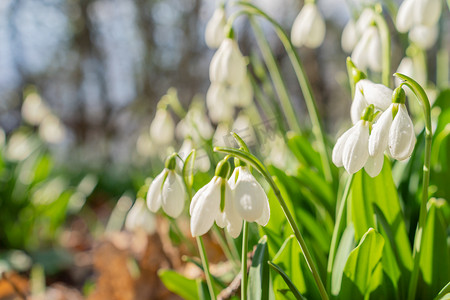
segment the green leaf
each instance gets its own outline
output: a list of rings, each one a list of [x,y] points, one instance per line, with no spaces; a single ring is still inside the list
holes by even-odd
[[[445,205],[448,205],[445,200],[430,199],[429,203],[429,207],[427,219],[423,234],[420,264],[420,274],[417,291],[417,297],[421,299],[432,299],[448,281],[450,277],[450,256],[449,247],[447,243],[447,225],[442,210]]]
[[[384,238],[371,227],[363,236],[359,244],[350,254],[345,265],[341,288],[339,295],[339,299],[364,299],[378,286],[374,283],[380,284],[380,266],[384,243]]]
[[[435,300],[446,299],[450,299],[450,282],[448,282],[441,290],[438,295],[434,298]]]
[[[314,167],[322,172],[322,166],[320,157],[319,153],[315,151],[308,139],[305,136],[297,134],[293,132],[289,132],[287,135],[288,142],[288,146],[294,155],[301,164],[307,166]]]
[[[273,270],[274,270],[281,276],[288,286],[293,295],[294,295],[295,299],[301,300],[304,299],[289,277],[279,266],[274,263],[269,261],[268,263]]]
[[[343,233],[337,249],[334,263],[332,271],[331,286],[331,291],[332,295],[338,295],[341,289],[342,277],[345,265],[350,254],[354,246],[354,229],[352,224],[349,224],[345,229]]]
[[[252,261],[249,272],[248,281],[248,299],[269,299],[270,281],[270,274],[269,267],[267,263],[269,259],[267,240],[267,236],[263,236],[259,241],[256,248]]]
[[[158,275],[168,290],[174,293],[187,300],[195,300],[200,299],[198,292],[198,286],[196,280],[189,279],[172,270],[162,269],[158,271]]]
[[[320,295],[313,277],[299,246],[297,241],[292,234],[289,238],[287,238],[278,252],[273,259],[272,262],[280,267],[295,285],[299,292],[307,298],[314,299],[319,299]],[[285,281],[282,277],[275,273],[273,281],[273,289],[275,293],[275,297],[282,295],[288,298],[292,298],[294,297]]]

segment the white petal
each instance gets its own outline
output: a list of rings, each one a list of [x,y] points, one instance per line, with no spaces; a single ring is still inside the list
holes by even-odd
[[[148,210],[145,206],[145,201],[141,198],[137,198],[133,206],[128,213],[126,219],[125,223],[125,227],[128,231],[132,231],[138,229],[138,228],[142,229],[149,234],[153,233],[155,231],[156,227],[155,217]]]
[[[438,37],[438,29],[437,25],[432,26],[430,27],[418,25],[419,26],[415,26],[410,32],[409,35],[410,40],[423,49],[428,49],[432,47],[436,42]]]
[[[224,39],[224,29],[226,25],[226,17],[224,8],[221,6],[214,11],[213,15],[207,24],[205,32],[205,41],[208,47],[212,49],[215,49],[219,47],[221,43]]]
[[[384,151],[383,151],[374,156],[369,156],[366,163],[364,167],[365,171],[369,174],[370,177],[376,177],[381,171],[383,166],[384,160]]]
[[[347,140],[344,147],[343,152],[343,157],[342,159],[344,167],[348,173],[353,174],[360,170],[365,164],[369,156],[368,149],[369,128],[362,119],[352,127],[352,131]]]
[[[233,117],[234,110],[232,106],[226,101],[227,88],[224,84],[218,83],[212,83],[207,93],[206,99],[206,103],[208,110],[209,115],[212,121],[216,123],[228,121]]]
[[[342,158],[343,154],[343,150],[346,142],[348,138],[352,132],[352,127],[342,134],[338,139],[333,149],[332,158],[333,163],[338,167],[344,166],[343,165]]]
[[[161,206],[161,189],[163,181],[165,176],[168,171],[167,169],[164,169],[160,174],[156,176],[150,185],[147,194],[146,199],[149,210],[153,212],[157,212]]]
[[[398,11],[396,19],[396,27],[399,32],[404,33],[410,30],[413,25],[414,21],[414,18],[412,17],[414,13],[415,7],[415,0],[404,0],[401,4]]]
[[[408,149],[410,149],[405,153],[407,154],[403,157],[398,157],[397,159],[400,161],[406,160],[407,159],[411,157],[409,156],[411,156],[415,146],[416,142],[416,138],[414,135],[413,139],[411,139],[410,145]]]
[[[355,89],[355,94],[354,99],[351,106],[351,111],[350,111],[352,123],[355,124],[360,120],[363,112],[365,108],[369,105],[364,97],[363,93],[362,92],[362,86],[361,84],[362,80],[361,80],[356,84]]]
[[[247,168],[241,168],[243,169],[239,172],[239,176],[236,185],[234,189],[235,203],[236,210],[243,219],[249,222],[253,222],[261,217],[263,210],[265,201],[268,201],[267,196],[261,186],[256,180]]]
[[[234,200],[235,195],[226,181],[225,196],[225,206],[224,210],[225,214],[225,217],[227,221],[227,230],[234,239],[240,234],[242,226],[242,219],[236,209]]]
[[[389,147],[392,157],[399,160],[403,160],[409,157],[412,153],[413,147],[410,146],[413,140],[415,141],[415,134],[412,121],[410,117],[404,104],[400,104],[399,107],[398,112],[394,119],[389,132]]]
[[[389,107],[392,102],[392,96],[393,90],[381,84],[374,83],[367,79],[359,80],[364,96],[364,97],[368,104],[372,104],[378,109],[384,111]]]
[[[363,33],[360,40],[357,43],[351,56],[352,60],[359,69],[366,70],[370,59],[373,59],[369,55],[369,49],[371,41],[378,33],[376,27],[370,25]]]
[[[383,112],[377,122],[373,126],[373,128],[369,138],[369,155],[374,156],[378,155],[381,151],[383,154],[388,145],[389,137],[389,130],[391,126],[393,118],[392,114],[393,104],[391,104],[387,110]]]
[[[380,37],[378,31],[372,37],[368,45],[368,62],[370,69],[376,72],[381,72],[382,68],[382,61],[381,44]]]
[[[352,51],[356,44],[358,39],[358,36],[355,22],[351,19],[346,25],[343,30],[342,36],[341,39],[341,45],[344,51],[348,53]]]
[[[191,223],[190,221],[192,236],[199,236],[204,234],[210,229],[213,224],[216,217],[220,211],[220,187],[214,182],[216,178],[215,176],[205,187],[201,189],[195,194],[191,204],[190,213],[191,211]]]
[[[176,174],[174,171],[170,171],[164,184],[162,190],[162,206],[165,213],[174,218],[177,218],[182,212],[184,208],[185,203],[186,193],[183,181],[180,175]]]
[[[325,33],[325,23],[316,5],[311,3],[304,6],[296,18],[293,24],[291,34],[291,39],[294,46],[298,47],[305,46],[311,48],[316,48],[321,45],[324,39]]]
[[[426,26],[432,26],[436,25],[438,21],[441,14],[442,6],[442,0],[416,0],[415,3],[416,7],[414,16],[418,24]]]
[[[369,8],[367,8],[363,10],[356,23],[356,27],[359,35],[361,35],[366,31],[368,27],[370,27],[374,19],[375,14],[373,10]]]
[[[227,38],[221,43],[220,47],[213,57],[210,67],[210,78],[211,82],[223,83],[228,84],[239,84],[244,78],[246,74],[246,63],[244,58],[240,51],[238,45],[233,39]]]
[[[165,145],[170,143],[173,141],[174,137],[175,124],[170,114],[167,110],[163,109],[158,109],[152,122],[150,128],[150,136],[154,142],[160,145]]]
[[[235,189],[238,177],[243,167],[239,166],[234,169],[232,174],[228,180],[229,185],[232,190],[234,190]]]
[[[269,221],[270,217],[270,209],[269,202],[265,200],[263,208],[263,212],[260,218],[256,220],[257,223],[262,226],[266,226]]]

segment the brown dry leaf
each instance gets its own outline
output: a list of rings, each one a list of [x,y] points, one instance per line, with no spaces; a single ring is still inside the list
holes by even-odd
[[[23,299],[23,296],[29,294],[29,283],[27,279],[15,273],[3,273],[0,282],[0,300],[4,300]]]

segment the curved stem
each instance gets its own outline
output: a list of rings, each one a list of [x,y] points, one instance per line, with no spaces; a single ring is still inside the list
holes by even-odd
[[[413,258],[413,269],[410,280],[408,294],[408,299],[411,300],[415,299],[418,278],[420,266],[420,260],[424,229],[426,223],[427,213],[428,192],[430,172],[431,154],[432,133],[431,114],[430,103],[426,94],[422,87],[418,83],[408,76],[397,73],[393,75],[405,81],[401,84],[407,86],[414,92],[422,107],[425,119],[425,146],[423,170],[422,194],[421,201],[418,225],[414,241]]]
[[[248,278],[247,269],[247,263],[248,241],[248,222],[244,220],[243,227],[242,245],[241,272],[242,275],[241,280],[241,298],[242,300],[246,300],[247,298],[247,276]]]
[[[323,300],[329,299],[326,291],[317,269],[310,253],[299,229],[286,203],[283,198],[279,189],[266,168],[255,156],[250,153],[242,151],[237,149],[224,147],[215,147],[213,151],[226,153],[232,155],[253,166],[266,180],[272,189],[290,225],[299,244],[306,261],[310,269],[319,291]]]
[[[209,271],[209,265],[207,257],[206,252],[202,238],[203,237],[197,236],[199,237],[196,237],[197,242],[202,263],[205,275],[208,288],[210,294],[211,300],[216,300],[216,299],[212,283],[211,275]]]
[[[332,175],[330,163],[326,145],[327,145],[321,120],[317,109],[316,102],[312,93],[312,89],[303,66],[296,50],[283,28],[272,18],[260,9],[254,5],[243,1],[239,1],[235,3],[249,8],[249,14],[256,14],[268,20],[273,26],[281,42],[282,42],[291,61],[297,78],[302,91],[312,124],[312,130],[314,135],[319,144],[319,151],[321,158],[325,179],[330,183],[332,180]]]
[[[352,174],[348,180],[341,200],[340,202],[338,214],[336,218],[335,226],[333,230],[332,240],[331,243],[329,257],[327,267],[327,288],[330,293],[331,291],[331,281],[332,269],[334,264],[335,254],[337,249],[339,233],[342,231],[344,223],[343,215],[352,183],[353,182],[354,174]]]
[[[391,45],[390,34],[388,26],[382,14],[382,8],[380,4],[375,7],[376,12],[375,15],[375,23],[378,28],[380,36],[382,47],[382,82],[385,86],[390,87],[391,85],[391,69],[390,71],[391,65]]]

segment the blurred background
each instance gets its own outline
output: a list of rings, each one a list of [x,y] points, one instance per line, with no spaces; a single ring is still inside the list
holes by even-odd
[[[73,250],[91,249],[96,236],[116,227],[110,217],[128,210],[136,194],[145,183],[145,179],[158,173],[162,165],[160,158],[154,159],[155,150],[149,137],[149,128],[156,111],[156,104],[171,86],[176,88],[181,103],[186,109],[194,96],[203,99],[210,84],[208,72],[213,51],[207,48],[204,39],[205,26],[218,3],[210,0],[1,0],[0,5],[0,146],[3,150],[0,159],[0,272],[12,270],[34,272],[39,290],[39,274],[58,274],[57,278],[81,289],[89,289],[89,278],[93,271],[79,267],[93,264],[73,255]],[[349,5],[358,9],[361,1],[321,0],[317,2],[327,22],[327,32],[324,44],[316,50],[300,49],[300,54],[311,82],[327,130],[332,141],[343,124],[349,124],[348,112],[351,102],[345,66],[346,55],[340,47],[341,31],[351,15]],[[268,24],[262,21],[263,28],[281,68],[302,125],[309,126],[301,93],[285,50]],[[303,3],[295,0],[259,0],[254,2],[289,30]],[[260,56],[247,20],[242,17],[235,23],[240,48],[245,56]],[[402,50],[407,38],[403,36],[393,36],[393,70],[403,56]],[[434,59],[438,48],[448,42],[448,31],[428,53],[430,60],[430,74],[434,74]],[[64,273],[76,263],[79,273]],[[122,207],[117,208],[118,199],[122,199]],[[47,286],[53,280],[46,277]]]

